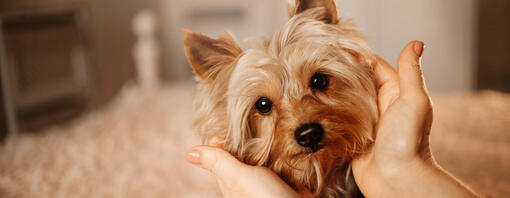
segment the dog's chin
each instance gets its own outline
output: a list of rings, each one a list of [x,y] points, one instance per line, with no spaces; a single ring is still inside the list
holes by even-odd
[[[288,159],[292,161],[285,163],[276,170],[279,175],[290,185],[297,190],[307,189],[316,194],[320,192],[325,185],[324,180],[334,164],[329,151],[328,152],[327,147],[322,146],[316,150],[312,150],[311,148],[307,148],[292,155]]]

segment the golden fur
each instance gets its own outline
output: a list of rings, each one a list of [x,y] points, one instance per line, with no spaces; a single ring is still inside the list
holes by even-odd
[[[377,120],[376,91],[371,66],[375,57],[365,44],[363,38],[357,31],[354,25],[339,19],[335,2],[331,0],[300,0],[289,3],[289,21],[256,48],[243,51],[230,33],[226,32],[217,40],[186,30],[184,32],[184,41],[186,53],[199,81],[199,93],[196,100],[197,128],[206,143],[213,137],[225,137],[224,148],[246,163],[269,167],[295,188],[307,188],[320,197],[350,197],[357,196],[357,190],[350,169],[349,163],[352,158],[366,150],[374,140],[373,128]],[[321,124],[325,132],[325,146],[317,152],[311,152],[298,144],[294,138],[294,131],[303,123],[316,122]],[[317,73],[326,74],[330,80],[329,87],[323,91],[310,89],[310,77]],[[274,104],[273,110],[268,115],[262,115],[253,107],[259,97],[269,97]]]

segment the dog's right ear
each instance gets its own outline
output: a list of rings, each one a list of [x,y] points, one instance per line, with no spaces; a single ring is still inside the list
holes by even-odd
[[[223,70],[232,65],[242,53],[242,49],[236,41],[232,34],[227,31],[223,32],[219,39],[215,40],[199,33],[194,32],[185,28],[183,31],[183,41],[186,55],[191,66],[197,76],[203,81],[207,82],[215,79],[218,74]]]

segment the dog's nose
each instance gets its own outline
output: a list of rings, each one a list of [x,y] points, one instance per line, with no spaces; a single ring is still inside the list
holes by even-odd
[[[321,141],[323,137],[324,133],[324,131],[322,127],[319,123],[308,123],[302,125],[295,130],[295,134],[294,135],[295,139],[298,143],[300,145],[304,147],[311,148],[314,152],[320,149],[320,145],[319,144]]]

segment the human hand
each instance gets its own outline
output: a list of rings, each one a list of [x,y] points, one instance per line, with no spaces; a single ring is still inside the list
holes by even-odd
[[[229,153],[217,147],[211,146],[198,146],[193,148],[188,152],[187,157],[188,161],[205,169],[212,173],[217,180],[224,197],[229,198],[235,198],[239,197],[250,198],[267,198],[276,197],[280,198],[287,197],[291,198],[298,197],[312,197],[311,192],[304,190],[299,193],[294,190],[272,171],[265,167],[247,165],[239,161]]]
[[[443,170],[436,164],[432,156],[429,144],[429,137],[432,120],[432,107],[430,98],[423,79],[421,67],[421,57],[424,46],[423,42],[413,41],[408,44],[402,52],[397,63],[398,70],[396,71],[382,59],[374,67],[378,90],[378,96],[379,120],[376,127],[376,138],[375,143],[369,152],[352,161],[355,180],[362,193],[367,197],[459,197],[476,196],[473,192]]]
[[[420,66],[420,58],[423,51],[423,42],[415,41],[408,44],[402,52],[398,62],[398,73],[386,62],[381,58],[374,67],[374,71],[378,89],[378,105],[380,117],[376,127],[376,140],[370,152],[358,158],[353,161],[353,169],[357,183],[363,184],[369,181],[365,176],[368,177],[374,172],[391,176],[398,174],[404,169],[407,169],[426,160],[431,160],[428,139],[432,118],[432,112],[431,103],[424,84]]]

